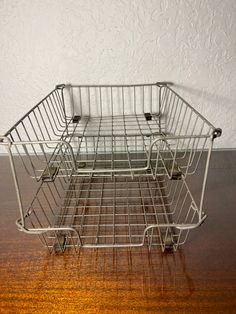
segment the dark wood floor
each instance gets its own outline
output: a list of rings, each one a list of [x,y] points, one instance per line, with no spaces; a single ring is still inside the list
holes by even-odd
[[[209,175],[205,205],[208,215],[206,223],[196,230],[190,233],[187,243],[177,252],[173,254],[163,254],[158,250],[152,250],[150,254],[146,249],[92,250],[81,250],[79,255],[68,253],[61,255],[49,255],[47,251],[42,248],[37,237],[20,232],[16,229],[15,220],[18,216],[18,211],[15,194],[9,168],[8,160],[4,157],[0,157],[0,309],[0,313],[48,313],[52,312],[57,313],[236,313],[236,152],[215,152],[212,157],[211,167]]]

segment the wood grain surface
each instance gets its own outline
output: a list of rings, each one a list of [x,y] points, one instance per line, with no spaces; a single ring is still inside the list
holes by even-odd
[[[190,233],[187,243],[175,253],[162,254],[159,249],[153,249],[150,253],[146,248],[124,249],[118,249],[80,250],[80,254],[69,253],[49,255],[38,240],[37,236],[27,235],[17,230],[15,222],[19,215],[13,183],[7,158],[0,156],[0,309],[0,313],[236,313],[236,152],[215,152],[212,157],[211,167],[209,175],[205,205],[209,217],[202,226]]]

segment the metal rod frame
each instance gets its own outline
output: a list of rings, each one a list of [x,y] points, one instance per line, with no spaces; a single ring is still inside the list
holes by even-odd
[[[135,247],[147,244],[151,247],[158,244],[164,250],[171,245],[174,250],[186,241],[188,232],[202,224],[206,217],[203,204],[212,147],[214,139],[221,135],[221,130],[216,128],[181,97],[166,83],[159,82],[154,84],[120,85],[59,85],[19,120],[5,135],[0,137],[0,144],[7,148],[18,201],[20,216],[16,223],[19,229],[27,233],[38,234],[48,249],[52,251],[56,244],[63,252],[65,248],[88,247]],[[29,179],[36,182],[37,188],[29,204],[25,206],[18,173],[19,161]],[[195,197],[191,192],[189,182],[194,176],[203,162],[204,166],[200,196]]]

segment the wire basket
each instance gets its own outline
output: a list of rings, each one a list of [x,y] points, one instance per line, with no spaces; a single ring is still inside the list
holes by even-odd
[[[221,135],[221,129],[217,129],[184,100],[166,83],[137,85],[96,85],[92,86],[70,85],[59,85],[15,124],[1,139],[1,145],[5,146],[9,155],[20,211],[20,217],[16,222],[19,229],[28,233],[37,234],[49,251],[63,252],[67,247],[77,250],[81,247],[95,248],[102,247],[114,247],[161,246],[162,250],[175,250],[186,241],[189,231],[201,225],[207,216],[202,208],[213,140]],[[30,200],[24,185],[26,179],[32,181],[32,193]]]

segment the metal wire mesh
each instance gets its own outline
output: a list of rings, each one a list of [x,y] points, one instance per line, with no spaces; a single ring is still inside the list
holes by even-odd
[[[221,134],[221,130],[217,129],[165,83],[156,84],[95,86],[60,85],[35,106],[1,138],[1,144],[8,148],[21,216],[17,221],[18,227],[27,233],[37,233],[44,244],[51,250],[62,251],[67,247],[119,247],[126,246],[159,245],[164,250],[169,248],[174,249],[185,242],[189,230],[198,226],[203,222],[206,216],[203,210],[203,201],[213,139]],[[37,183],[31,200],[25,200],[20,183],[19,169],[24,169],[25,174]],[[200,163],[204,164],[205,170],[202,174],[201,184],[198,193],[192,193],[190,187]]]

